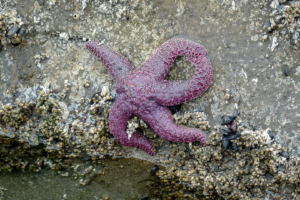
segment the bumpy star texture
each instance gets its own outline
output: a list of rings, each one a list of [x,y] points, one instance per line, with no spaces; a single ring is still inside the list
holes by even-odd
[[[188,143],[196,141],[200,141],[204,145],[206,145],[207,138],[204,132],[195,128],[188,128],[177,125],[174,121],[171,113],[167,106],[171,106],[180,104],[200,96],[206,91],[212,79],[211,64],[207,57],[207,52],[205,48],[193,40],[183,37],[174,37],[166,42],[148,59],[139,67],[135,69],[128,60],[108,46],[102,45],[100,47],[96,41],[90,41],[86,43],[86,48],[93,52],[103,63],[108,69],[114,79],[118,96],[111,109],[109,115],[109,128],[115,139],[124,145],[142,149],[153,157],[157,152],[153,150],[152,145],[148,138],[139,132],[134,132],[129,140],[126,132],[127,126],[127,122],[133,114],[145,121],[159,136],[166,140],[177,142],[184,142]],[[189,80],[177,81],[164,80],[168,72],[171,65],[178,56],[186,56],[187,60],[194,64],[196,68],[195,73]]]

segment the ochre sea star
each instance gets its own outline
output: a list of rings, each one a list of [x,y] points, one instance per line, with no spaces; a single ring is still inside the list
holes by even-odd
[[[206,56],[207,52],[205,48],[196,42],[183,37],[175,37],[164,43],[146,62],[144,62],[140,67],[135,69],[127,59],[109,47],[104,45],[99,46],[97,42],[93,41],[86,42],[86,48],[93,52],[103,63],[107,67],[115,82],[118,97],[110,111],[109,118],[109,128],[115,139],[124,145],[142,149],[152,156],[156,154],[149,139],[139,132],[134,132],[129,140],[126,132],[127,126],[127,122],[133,114],[145,121],[159,136],[166,140],[177,142],[187,142],[199,141],[206,146],[206,135],[201,130],[193,128],[187,128],[174,123],[172,115],[167,106],[177,105],[195,98],[201,95],[208,87],[212,79],[211,66],[210,62]],[[196,71],[193,77],[188,80],[182,81],[174,81],[164,80],[168,72],[171,65],[178,56],[186,56],[187,60],[196,65]]]

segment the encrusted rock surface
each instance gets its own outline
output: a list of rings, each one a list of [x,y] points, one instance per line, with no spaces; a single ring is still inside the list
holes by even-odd
[[[149,180],[149,193],[135,195],[135,198],[167,199],[177,197],[188,199],[204,198],[209,199],[225,198],[242,199],[295,199],[300,198],[298,194],[299,168],[299,136],[300,116],[298,112],[300,103],[299,92],[300,88],[299,37],[299,1],[203,0],[184,1],[180,0],[114,0],[38,1],[0,0],[0,169],[1,173],[19,171],[41,172],[49,168],[59,175],[73,177],[77,184],[89,186],[93,179],[100,177],[108,181],[102,166],[107,160],[125,158],[143,160],[166,167],[161,167],[157,173],[160,181]],[[110,46],[124,56],[136,67],[146,60],[161,44],[178,34],[184,34],[202,43],[207,50],[213,69],[213,80],[208,90],[202,96],[182,105],[180,111],[172,116],[177,124],[204,130],[211,140],[206,148],[197,143],[188,144],[165,141],[156,135],[146,124],[134,118],[128,122],[128,135],[137,128],[147,136],[158,151],[157,156],[151,157],[142,151],[120,145],[112,136],[108,127],[108,113],[117,96],[112,78],[105,66],[85,49],[85,43],[90,40],[96,40]],[[241,136],[234,141],[238,147],[238,151],[225,150],[222,145],[222,135],[217,131],[223,115],[230,115],[237,109],[240,113],[235,121],[238,125]],[[167,76],[167,80],[187,80],[194,74],[194,67],[184,57],[176,59]],[[4,198],[13,188],[7,186],[8,182],[0,182],[0,186],[8,190],[0,193]],[[118,199],[113,193],[106,192],[101,198]],[[267,130],[272,130],[276,138],[270,137]],[[148,164],[144,171],[150,171]]]

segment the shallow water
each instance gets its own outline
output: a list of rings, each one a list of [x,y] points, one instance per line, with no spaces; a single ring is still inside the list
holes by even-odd
[[[85,186],[79,185],[80,176],[76,180],[72,177],[63,177],[57,172],[52,171],[48,169],[44,169],[40,172],[36,173],[22,172],[0,173],[0,187],[3,187],[7,189],[1,199],[28,200],[34,200],[71,199],[96,199],[104,199],[109,196],[109,200],[121,199],[141,199],[150,195],[149,187],[146,185],[152,181],[148,180],[157,180],[156,176],[151,176],[149,172],[153,164],[148,162],[135,160],[136,159],[118,159],[118,160],[102,159],[103,162],[108,170],[104,176],[97,175],[90,183]],[[91,164],[88,160],[86,163]],[[65,172],[61,172],[62,175]]]

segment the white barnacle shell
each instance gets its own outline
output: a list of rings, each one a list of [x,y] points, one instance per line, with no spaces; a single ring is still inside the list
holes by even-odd
[[[274,10],[275,9],[279,6],[279,4],[278,0],[272,0],[274,1],[270,4],[270,8],[271,6]]]
[[[107,96],[109,94],[109,90],[108,86],[104,86],[102,87],[101,96],[103,97]]]
[[[62,108],[63,111],[62,116],[61,115],[63,121],[66,121],[69,116],[69,111],[67,105],[63,102],[58,102],[59,107]]]

